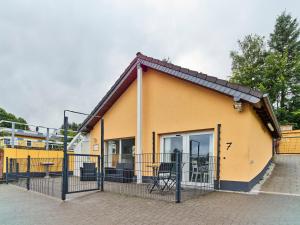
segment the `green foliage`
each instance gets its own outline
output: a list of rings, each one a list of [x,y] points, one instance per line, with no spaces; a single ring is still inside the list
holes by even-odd
[[[238,40],[238,43],[240,51],[231,51],[230,55],[232,59],[232,74],[231,81],[245,85],[250,87],[256,89],[256,88],[263,89],[262,75],[266,53],[264,38],[257,35],[248,35],[242,40]]]
[[[0,108],[0,120],[3,120],[15,122],[26,124],[27,124],[26,120],[21,117],[16,117],[14,114],[6,112],[3,108]],[[15,128],[18,129],[28,130],[28,126],[26,125],[17,124],[16,123]],[[11,123],[6,123],[4,122],[0,124],[1,127],[4,127],[11,128]]]
[[[300,119],[299,115],[300,103],[300,30],[297,19],[293,19],[291,15],[284,12],[277,17],[274,30],[271,34],[266,46],[264,38],[257,35],[247,35],[242,41],[238,40],[239,51],[232,51],[230,55],[232,59],[232,75],[230,80],[237,83],[243,84],[269,94],[270,100],[274,107],[277,117],[281,124],[294,124],[295,128],[300,128]]]
[[[77,131],[78,131],[81,125],[80,123],[78,124],[74,122],[70,123],[68,123],[68,130]],[[64,125],[61,125],[61,129],[64,129]]]
[[[284,12],[279,16],[277,17],[274,31],[270,35],[270,39],[268,42],[271,51],[275,51],[283,54],[286,50],[289,57],[294,57],[299,54],[300,48],[299,36],[300,34],[300,28],[299,30],[297,19],[293,19],[291,15],[290,14],[286,14],[286,12]]]
[[[80,129],[78,128],[82,125],[80,123],[78,124],[74,122],[70,123],[68,123],[68,128],[67,135],[69,138],[68,137],[68,142],[72,140],[72,136],[73,137],[78,133],[76,132]],[[64,134],[64,125],[62,125],[61,128],[62,130],[60,132],[63,136]],[[62,140],[63,142],[63,139]]]

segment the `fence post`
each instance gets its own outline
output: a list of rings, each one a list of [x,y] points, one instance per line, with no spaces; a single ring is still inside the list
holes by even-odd
[[[155,133],[153,130],[152,135],[152,163],[155,163],[155,157],[156,159],[155,155],[156,157],[155,152]]]
[[[9,169],[8,171],[9,168],[8,165],[9,161],[7,156],[6,159],[6,177],[5,175],[6,180],[6,184],[8,184],[9,178],[8,179],[9,174],[8,176],[9,173]]]
[[[30,161],[30,156],[28,156],[27,161],[27,180],[26,187],[27,185],[27,190],[30,190],[30,163],[31,159]]]
[[[13,171],[12,163],[12,159],[10,157],[9,164],[9,168],[11,174]]]
[[[181,182],[182,172],[181,163],[182,155],[181,151],[176,149],[175,151],[176,155],[176,188],[175,199],[176,203],[180,203],[181,201]]]
[[[220,155],[221,139],[220,135],[221,133],[221,124],[218,124],[217,127],[217,166],[216,171],[217,169],[216,173],[217,183],[217,189],[220,190],[220,161],[221,157]]]
[[[104,120],[102,117],[101,122],[101,157],[100,155],[101,159],[101,163],[100,161],[101,167],[101,173],[100,171],[101,179],[101,186],[100,190],[103,191],[104,191]]]
[[[19,175],[19,163],[16,162],[16,171],[15,178],[16,176],[16,181],[18,181]]]
[[[101,177],[100,172],[100,160],[101,156],[99,155],[97,158],[97,187],[99,191],[100,189],[100,183],[101,185],[100,181]]]
[[[64,114],[64,146],[63,169],[62,190],[62,200],[64,200],[66,199],[66,195],[68,190],[68,166],[67,143],[67,136],[68,122],[68,118],[69,117],[65,116],[65,111]]]

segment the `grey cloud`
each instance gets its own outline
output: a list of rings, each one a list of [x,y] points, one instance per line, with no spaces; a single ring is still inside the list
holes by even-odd
[[[172,62],[216,76],[226,78],[230,73],[230,64],[229,51],[236,48],[236,40],[249,33],[257,33],[265,36],[272,31],[276,16],[285,9],[295,17],[300,18],[300,3],[296,1],[196,1],[95,1],[51,0],[45,1],[31,0],[24,0],[0,1],[0,106],[16,114],[25,118],[32,123],[58,127],[62,122],[62,113],[64,109],[69,108],[89,113],[126,67],[137,51],[159,58],[170,57]]]

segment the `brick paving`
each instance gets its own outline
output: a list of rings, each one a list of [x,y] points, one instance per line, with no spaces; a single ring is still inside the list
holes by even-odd
[[[271,175],[261,187],[261,191],[270,192],[276,192],[294,194],[299,194],[300,196],[300,154],[298,155],[277,155],[274,157],[275,167],[273,170]]]
[[[300,197],[275,195],[266,194],[252,195],[233,193],[213,192],[179,204],[162,201],[153,200],[131,197],[105,192],[82,193],[65,202],[47,196],[32,192],[10,185],[2,184],[0,187],[0,225],[36,225],[41,224],[46,225],[51,224],[76,225],[87,224],[91,225],[96,224],[106,224],[110,225],[119,224],[170,224],[174,225],[179,224],[228,224],[232,225],[251,224],[281,225],[288,224],[295,225],[300,224]]]

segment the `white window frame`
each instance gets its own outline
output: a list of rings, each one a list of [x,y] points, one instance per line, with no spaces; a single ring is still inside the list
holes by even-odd
[[[122,140],[132,139],[136,140],[135,139],[134,135],[133,137],[119,138],[104,140],[104,155],[106,155],[106,162],[105,164],[109,167],[113,166],[112,165],[112,163],[110,159],[109,160],[109,155],[111,155],[113,154],[109,154],[108,150],[109,148],[108,146],[110,141],[114,141],[119,142],[119,155],[118,162],[120,163],[122,160]],[[132,150],[133,151],[135,151],[135,144],[134,147]],[[134,152],[133,153],[134,155]]]

